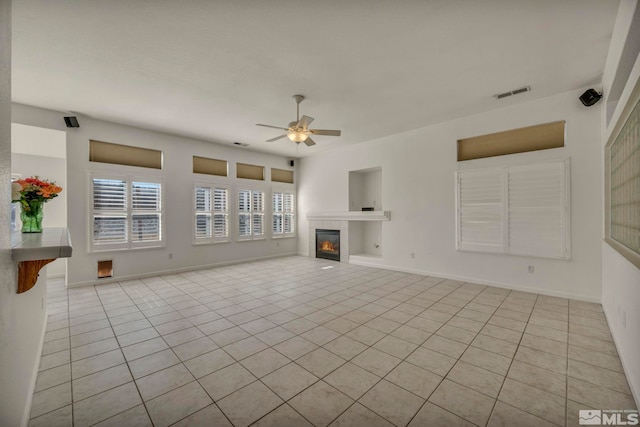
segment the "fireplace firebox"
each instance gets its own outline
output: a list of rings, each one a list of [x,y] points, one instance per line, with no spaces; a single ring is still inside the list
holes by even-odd
[[[332,260],[340,261],[340,230],[316,229],[316,257]]]

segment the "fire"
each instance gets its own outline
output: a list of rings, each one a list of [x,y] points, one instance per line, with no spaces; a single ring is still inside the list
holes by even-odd
[[[329,241],[322,241],[320,247],[322,251],[327,251],[331,252],[336,251],[336,249],[334,245]]]

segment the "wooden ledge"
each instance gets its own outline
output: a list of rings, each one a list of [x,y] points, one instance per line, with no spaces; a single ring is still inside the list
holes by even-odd
[[[72,248],[68,230],[65,228],[45,228],[42,233],[22,233],[18,231],[12,233],[12,259],[18,263],[18,286],[17,293],[22,293],[27,291],[33,287],[37,281],[40,270],[46,265],[58,258],[70,257],[72,253]]]
[[[18,263],[18,285],[17,294],[22,293],[31,289],[35,284],[39,276],[39,271],[46,265],[51,262],[55,261],[55,259],[48,259],[44,260],[23,261]]]

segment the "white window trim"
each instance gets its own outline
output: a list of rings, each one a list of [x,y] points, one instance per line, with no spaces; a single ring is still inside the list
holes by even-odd
[[[89,253],[145,249],[162,248],[166,247],[166,228],[165,195],[166,187],[164,181],[161,177],[146,176],[103,173],[96,171],[89,173],[88,186],[88,197],[89,205],[87,226],[88,230],[87,235],[87,245]],[[93,236],[94,213],[93,190],[93,179],[103,179],[124,180],[127,184],[127,208],[126,212],[127,224],[127,241],[123,243],[94,243]],[[132,242],[131,238],[133,213],[131,200],[132,198],[131,186],[133,181],[140,182],[157,183],[161,185],[160,235],[161,237],[160,241],[144,242]]]
[[[232,206],[233,202],[232,188],[226,181],[216,180],[205,181],[201,180],[194,182],[192,196],[192,245],[201,245],[223,243],[229,243],[233,234],[233,224],[234,218]],[[196,237],[195,233],[196,223],[196,216],[195,195],[196,187],[208,187],[212,189],[211,209],[212,223],[212,237],[200,238]],[[227,219],[228,235],[225,237],[216,237],[214,232],[213,223],[215,212],[213,204],[213,199],[214,195],[213,190],[216,188],[223,188],[227,190],[227,205],[229,209],[227,211]]]
[[[562,196],[563,211],[561,220],[563,232],[562,240],[563,256],[549,256],[511,251],[509,235],[509,223],[510,219],[508,181],[509,168],[517,168],[524,165],[514,165],[473,169],[467,169],[456,171],[455,178],[456,220],[456,250],[461,251],[505,254],[509,255],[566,260],[571,260],[571,225],[570,220],[571,216],[570,201],[570,158],[562,161],[548,161],[532,164],[532,166],[542,166],[562,163],[564,168],[563,186],[561,190]],[[501,238],[502,245],[498,246],[489,246],[466,244],[462,243],[461,226],[460,173],[485,173],[494,172],[500,171],[502,177]]]
[[[236,238],[236,242],[267,240],[269,231],[266,229],[270,217],[267,213],[271,211],[267,206],[267,197],[269,196],[269,192],[265,186],[255,185],[245,185],[241,183],[235,185],[233,193],[235,197],[233,201],[235,204],[233,211],[235,213],[234,224]],[[242,190],[251,191],[251,199],[250,208],[251,218],[250,222],[252,231],[250,236],[241,236],[240,231],[239,222],[240,214],[245,212],[240,212],[239,207],[239,192]],[[259,191],[263,193],[263,233],[260,235],[253,235],[253,217],[254,213],[253,208],[253,191]]]
[[[295,186],[292,183],[290,186],[284,185],[273,186],[270,193],[269,199],[270,205],[269,230],[271,238],[274,239],[295,238],[297,235],[297,222],[298,218],[297,207],[297,194]],[[273,219],[276,214],[273,209],[273,198],[275,193],[288,193],[293,195],[294,202],[293,205],[293,232],[289,233],[284,233],[286,232],[276,234],[273,230]],[[283,221],[283,231],[284,229],[284,219]]]

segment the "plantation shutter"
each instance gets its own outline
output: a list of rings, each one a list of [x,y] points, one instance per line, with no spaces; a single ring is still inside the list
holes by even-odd
[[[133,181],[131,187],[132,213],[132,229],[131,242],[149,242],[161,240],[161,184],[157,183],[139,182]]]
[[[228,208],[228,188],[215,187],[214,190],[213,206],[214,216],[214,236],[220,239],[224,239],[228,238],[229,234],[228,215],[229,217]]]
[[[284,214],[284,233],[294,233],[295,229],[295,218],[294,205],[295,207],[294,199],[294,195],[291,193],[284,193],[284,208],[283,206]]]
[[[116,179],[101,179],[93,178],[92,183],[93,209],[93,244],[127,243],[127,181]]]
[[[251,237],[251,190],[238,190],[238,231],[239,237]]]
[[[196,186],[195,191],[195,235],[196,239],[211,238],[212,236],[211,219],[211,188],[206,186]]]
[[[509,196],[509,252],[513,254],[558,258],[567,256],[565,213],[568,208],[565,204],[565,162],[560,163],[538,164],[514,167],[509,168],[508,186]]]
[[[273,234],[277,235],[281,235],[283,232],[283,193],[279,192],[273,192],[273,225],[272,230]]]
[[[264,192],[255,190],[253,192],[253,232],[253,236],[260,236],[264,235]]]
[[[493,168],[483,170],[459,171],[457,179],[458,187],[458,249],[488,252],[504,252],[505,248],[504,241],[504,201],[505,172],[503,168]]]
[[[457,171],[457,249],[482,252],[489,252],[563,259],[570,259],[569,191],[568,180],[569,162],[556,162],[551,163]]]

